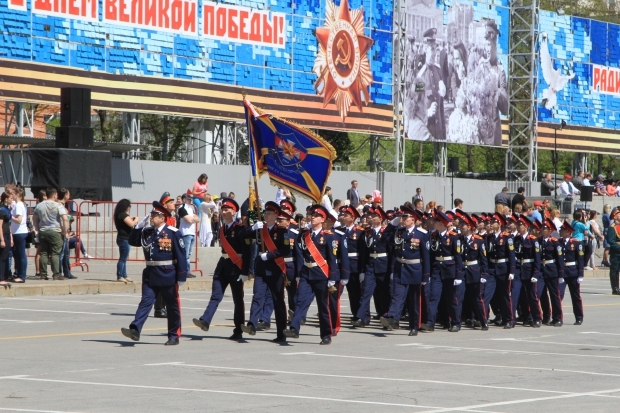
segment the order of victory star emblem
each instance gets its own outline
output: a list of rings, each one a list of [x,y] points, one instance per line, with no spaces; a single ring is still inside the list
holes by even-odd
[[[362,6],[357,10],[349,10],[348,0],[342,0],[339,7],[331,0],[326,0],[326,9],[325,26],[316,29],[316,35],[319,45],[319,50],[316,57],[313,70],[318,77],[315,83],[315,89],[318,95],[323,97],[323,107],[325,107],[334,99],[343,123],[353,103],[362,112],[362,101],[367,105],[369,101],[369,87],[373,80],[368,57],[368,52],[373,44],[373,40],[364,35],[364,11]]]

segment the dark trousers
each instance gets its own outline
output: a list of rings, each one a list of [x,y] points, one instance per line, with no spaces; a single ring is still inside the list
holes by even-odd
[[[483,283],[483,298],[486,318],[489,319],[490,315],[490,304],[495,294],[495,289],[496,291],[497,285],[496,280],[494,276],[488,275],[490,276],[485,277],[487,283]],[[499,313],[495,313],[496,317]]]
[[[220,274],[218,275],[214,275],[213,280],[211,297],[207,307],[200,319],[210,324],[219,304],[222,300],[227,287],[230,285],[232,295],[234,304],[234,324],[235,326],[234,333],[242,334],[241,326],[245,321],[245,312],[244,295],[243,282],[237,280],[238,277],[230,277]]]
[[[523,309],[523,315],[524,321],[529,321],[540,322],[542,319],[542,312],[540,304],[539,296],[539,284],[544,285],[544,281],[542,279],[538,279],[536,283],[531,282],[531,280],[522,280],[522,285],[523,287],[527,305]]]
[[[515,276],[511,283],[511,318],[513,325],[516,321],[516,314],[519,303],[522,287],[522,281],[519,277]]]
[[[165,311],[166,309],[166,302],[160,292],[157,296],[154,306],[154,310],[157,312]]]
[[[27,265],[28,261],[26,251],[26,237],[28,236],[27,232],[22,234],[14,234],[13,237],[14,244],[13,247],[13,253],[15,260],[16,276],[24,281],[26,280],[27,269]]]
[[[264,303],[262,316],[258,319],[269,326],[270,324],[271,317],[274,311],[274,305],[270,290],[267,290]],[[288,307],[294,314],[296,307],[295,303],[295,299],[297,288],[297,282],[293,277],[293,281],[289,281],[289,285],[285,287],[287,293],[287,297]]]
[[[559,287],[558,278],[546,278],[545,281],[545,286],[548,290],[551,307],[551,316],[553,322],[561,321],[563,320],[563,316],[561,299]]]
[[[283,337],[283,332],[286,328],[287,317],[286,312],[286,307],[284,299],[284,276],[276,274],[268,276],[264,275],[254,277],[253,297],[251,306],[249,323],[256,326],[259,319],[264,316],[264,305],[266,300],[273,302],[271,307],[275,312],[276,323],[277,329],[277,333],[279,337]],[[269,311],[267,321],[268,323],[272,311]]]
[[[495,295],[498,301],[500,308],[500,312],[502,319],[504,323],[513,323],[512,310],[512,305],[511,294],[512,284],[511,280],[508,280],[508,276],[496,279],[497,285]]]
[[[351,273],[349,278],[349,282],[347,283],[346,288],[348,293],[350,309],[353,316],[356,316],[359,310],[362,293],[362,286],[359,280],[359,273]]]
[[[619,289],[620,287],[619,275],[620,269],[620,254],[616,253],[612,253],[610,250],[610,283],[612,291],[613,292]]]
[[[537,288],[541,310],[542,320],[548,322],[551,318],[551,306],[549,298],[548,287],[547,289],[546,283],[544,279],[539,279]]]
[[[4,233],[3,235],[5,242],[5,247],[0,249],[0,281],[5,280],[10,280],[12,276],[10,269],[7,272],[7,261],[9,253],[11,250],[11,238],[10,234]]]
[[[437,313],[438,308],[442,293],[443,284],[439,273],[432,273],[429,282],[425,286],[425,294],[427,306],[427,324],[430,326],[434,326],[436,321]]]
[[[469,303],[469,308],[471,308],[471,312],[468,310],[466,317],[470,317],[472,311],[478,321],[483,324],[487,324],[487,319],[486,306],[484,300],[484,284],[478,282],[476,283],[470,283],[465,286],[465,302]]]
[[[454,285],[454,279],[444,279],[442,282],[442,290],[445,294],[447,309],[447,314],[449,317],[449,325],[453,325],[460,326],[461,324],[462,303],[465,295],[465,285],[464,281],[458,285]],[[444,322],[444,327],[446,326],[446,322]]]
[[[419,330],[422,318],[422,306],[423,286],[420,284],[414,284],[409,286],[408,284],[406,301],[409,314],[409,330]]]
[[[294,279],[296,278],[289,278],[289,284],[290,285],[286,286],[288,304],[288,308],[294,312],[296,311],[296,303],[295,299],[298,285],[296,280]]]
[[[584,314],[582,301],[580,293],[580,284],[577,277],[572,277],[568,278],[565,278],[565,282],[559,285],[560,291],[560,296],[563,301],[564,298],[566,287],[568,287],[571,298],[572,305],[574,314],[577,321],[582,321]]]
[[[355,316],[366,323],[370,323],[370,302],[371,298],[374,298],[375,307],[379,315],[381,316],[389,310],[389,276],[384,273],[374,273],[374,268],[369,268],[366,273],[363,285],[363,290],[359,308]],[[385,296],[388,293],[387,306]]]
[[[394,318],[394,320],[399,321],[403,312],[408,295],[409,285],[402,284],[393,280],[392,279],[391,290],[391,300],[389,309],[386,316]]]
[[[130,328],[136,329],[140,332],[155,302],[157,294],[160,294],[165,301],[168,309],[167,322],[168,320],[168,339],[179,339],[181,335],[181,311],[180,298],[178,292],[178,284],[164,287],[151,287],[145,280],[142,284],[142,297],[137,310],[134,321],[130,324]]]
[[[327,278],[319,281],[315,280],[309,280],[301,278],[298,285],[296,302],[297,306],[295,313],[290,326],[299,332],[302,319],[306,316],[311,303],[316,298],[318,309],[321,338],[331,337],[331,325],[328,302],[328,297]]]
[[[338,281],[335,286],[337,290],[332,292],[328,292],[328,305],[330,318],[331,328],[331,333],[333,336],[337,335],[340,329],[341,325],[341,319],[340,298],[344,288]]]
[[[261,321],[269,326],[270,326],[271,317],[275,309],[273,297],[270,289],[265,286],[264,291],[265,289],[264,296],[262,306],[262,310],[258,317],[258,321]],[[253,297],[252,308],[254,305],[254,299]],[[253,292],[254,296],[256,295],[256,292]]]

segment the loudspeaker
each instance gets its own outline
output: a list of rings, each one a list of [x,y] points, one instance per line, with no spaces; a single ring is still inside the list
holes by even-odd
[[[592,202],[593,197],[593,193],[594,187],[592,186],[582,186],[581,189],[580,197],[580,201],[585,202]]]
[[[56,148],[75,149],[93,149],[94,131],[92,128],[72,127],[64,127],[56,127],[56,140],[55,144]]]
[[[451,172],[458,172],[459,170],[459,158],[457,157],[449,157],[448,160],[448,171]]]
[[[111,166],[112,156],[111,152],[106,151],[69,149],[29,149],[28,154],[30,158],[32,175],[31,186],[34,195],[40,190],[52,187],[59,189],[63,187],[70,190],[73,199],[81,199],[107,201],[112,200],[112,191]]]
[[[67,88],[61,88],[61,126],[77,126],[87,128],[91,126],[90,116],[91,108],[91,90],[87,88],[79,88],[69,87]]]

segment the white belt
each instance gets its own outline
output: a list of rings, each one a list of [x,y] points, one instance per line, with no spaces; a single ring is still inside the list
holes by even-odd
[[[576,264],[576,262],[567,262],[563,265],[566,267],[567,266],[575,266]]]
[[[555,259],[551,259],[553,260],[543,260],[543,265],[545,265],[555,263]]]
[[[292,257],[285,257],[287,258],[283,258],[284,262],[287,263],[294,262],[294,258]]]
[[[451,261],[455,258],[452,256],[444,256],[446,257],[440,256],[442,257],[436,257],[436,260],[441,262],[446,261]]]
[[[358,253],[354,252],[356,253],[348,253],[348,257],[357,257],[358,255]]]
[[[415,264],[420,263],[420,259],[405,259],[398,257],[397,256],[397,261],[403,264]]]
[[[472,261],[465,261],[464,264],[466,266],[476,265],[478,264],[478,260],[474,260]]]
[[[318,264],[314,262],[305,262],[304,265],[308,268],[312,268],[318,266]]]
[[[522,259],[521,262],[521,264],[527,263],[531,263],[535,261],[532,259]]]
[[[169,260],[165,261],[146,261],[146,266],[158,266],[173,265],[177,263],[177,261],[175,260]]]
[[[507,259],[491,259],[490,261],[496,264],[503,263],[507,262]]]
[[[370,256],[372,258],[374,258],[387,257],[387,253],[371,253]]]

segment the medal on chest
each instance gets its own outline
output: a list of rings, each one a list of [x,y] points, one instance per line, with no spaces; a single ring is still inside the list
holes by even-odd
[[[333,254],[336,255],[337,255],[338,249],[338,241],[334,240],[333,242],[332,240],[332,246]]]
[[[447,238],[446,241],[446,245],[449,246],[450,246],[450,238]]]
[[[168,234],[167,233],[163,233],[163,234],[158,240],[159,251],[166,251],[168,252],[172,250],[172,240],[168,238]]]
[[[355,240],[357,239],[357,235],[355,231],[353,234],[353,235],[352,239]]]
[[[325,243],[324,238],[322,235],[319,240],[319,244],[322,245]]]

